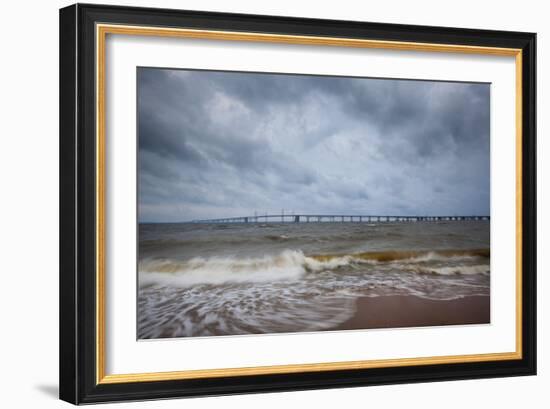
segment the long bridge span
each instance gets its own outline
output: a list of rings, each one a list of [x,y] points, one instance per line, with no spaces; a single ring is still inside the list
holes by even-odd
[[[343,215],[321,214],[267,214],[262,215],[209,219],[197,220],[193,220],[192,223],[215,224],[238,223],[265,223],[269,222],[282,223],[299,223],[303,222],[308,223],[314,222],[318,223],[323,222],[349,222],[360,223],[364,222],[368,223],[379,222],[429,222],[452,221],[489,221],[491,216],[483,215],[451,216],[403,216],[381,215]]]

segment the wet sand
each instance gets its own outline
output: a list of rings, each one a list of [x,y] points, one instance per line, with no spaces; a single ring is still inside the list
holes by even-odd
[[[329,330],[341,330],[387,328],[434,326],[449,325],[482,324],[490,323],[490,296],[473,296],[452,300],[429,300],[414,296],[381,296],[379,297],[367,297],[359,298],[356,303],[356,313],[347,321]]]

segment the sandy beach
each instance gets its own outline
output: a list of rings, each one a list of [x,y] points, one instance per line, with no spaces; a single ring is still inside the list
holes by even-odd
[[[431,300],[413,296],[383,296],[379,297],[363,297],[356,300],[356,312],[353,317],[341,324],[328,330],[341,330],[364,329],[410,327],[449,325],[480,324],[490,323],[490,296],[473,296],[452,300]]]

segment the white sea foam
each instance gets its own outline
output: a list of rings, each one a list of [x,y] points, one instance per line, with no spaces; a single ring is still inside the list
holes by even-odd
[[[472,265],[450,266],[436,267],[420,268],[419,271],[429,273],[443,275],[466,275],[485,274],[489,274],[489,265],[485,264],[481,264],[479,265]]]
[[[212,284],[256,282],[256,283],[298,280],[306,274],[333,270],[352,265],[385,265],[399,271],[425,274],[454,275],[488,274],[490,267],[486,264],[469,265],[465,264],[453,265],[433,263],[438,261],[455,262],[459,260],[476,259],[472,256],[466,255],[456,255],[446,256],[432,252],[413,257],[396,260],[384,261],[369,258],[365,253],[357,255],[327,256],[307,256],[298,250],[286,250],[276,255],[257,258],[220,257],[206,258],[197,257],[187,261],[178,261],[170,259],[147,259],[139,263],[139,283],[141,287],[148,286],[188,287],[200,284]]]
[[[300,278],[306,271],[306,258],[302,252],[287,250],[275,256],[266,256],[259,258],[238,258],[230,257],[222,258],[216,257],[207,259],[203,258],[194,258],[188,261],[176,261],[168,259],[152,260],[146,260],[140,263],[140,286],[157,285],[187,287],[199,284],[212,284],[254,282],[274,282],[284,280],[294,280]]]

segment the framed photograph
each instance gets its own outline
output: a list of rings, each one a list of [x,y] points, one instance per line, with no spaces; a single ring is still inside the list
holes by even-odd
[[[60,10],[60,398],[74,404],[114,401],[297,390],[536,374],[536,293],[535,72],[536,34],[528,33],[92,5],[74,5]]]

